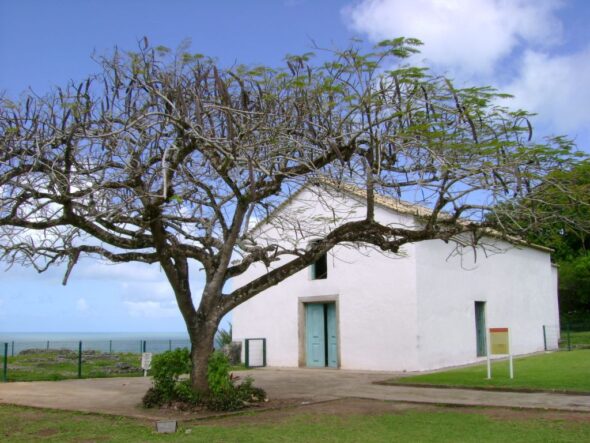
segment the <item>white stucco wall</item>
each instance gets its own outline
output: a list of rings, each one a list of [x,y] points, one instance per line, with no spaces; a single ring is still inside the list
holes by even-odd
[[[337,300],[337,313],[341,368],[348,369],[407,371],[424,370],[468,363],[476,360],[475,301],[486,301],[487,327],[511,327],[514,354],[521,354],[543,350],[542,325],[558,325],[557,290],[556,271],[551,266],[548,253],[530,248],[515,248],[507,244],[500,245],[503,253],[487,257],[479,250],[477,263],[473,261],[473,253],[467,250],[462,256],[448,257],[453,247],[440,241],[430,241],[404,246],[405,258],[394,257],[369,248],[336,247],[328,255],[328,279],[312,280],[308,269],[301,271],[236,308],[233,312],[233,339],[267,338],[267,365],[281,367],[297,367],[305,359],[301,354],[301,299]],[[336,195],[325,197],[330,205],[324,205],[314,192],[304,191],[279,214],[282,226],[264,225],[258,228],[259,235],[272,241],[278,237],[286,244],[293,241],[304,246],[315,237],[341,222],[365,216],[363,203]],[[377,206],[375,215],[382,223],[411,226],[414,222],[411,218]],[[258,264],[230,283],[235,289],[267,271]],[[303,223],[307,234],[290,240],[290,229],[298,223]]]
[[[324,280],[311,280],[309,269],[301,271],[280,284],[256,296],[233,311],[233,333],[235,341],[247,338],[265,337],[267,341],[267,362],[269,366],[282,366],[297,367],[300,360],[299,299],[311,297],[332,297],[337,299],[337,314],[339,327],[340,367],[348,369],[389,370],[393,368],[412,370],[418,369],[415,341],[416,331],[415,267],[413,245],[404,249],[409,257],[403,258],[387,255],[370,248],[336,247],[328,254],[328,278]],[[291,203],[302,221],[314,214],[326,215],[318,204],[316,195],[305,192]],[[376,208],[376,217],[384,223],[408,225],[414,222],[408,217],[395,214],[381,208]],[[236,287],[240,286],[265,270],[258,266],[231,282]],[[266,236],[271,237],[278,235],[274,228],[266,227],[264,231]],[[336,203],[350,209],[350,201]],[[363,216],[361,205],[357,217]]]
[[[504,242],[493,242],[496,253],[486,256],[482,250],[478,250],[476,262],[472,249],[465,249],[462,255],[450,256],[454,246],[440,241],[426,241],[416,245],[417,262],[418,346],[420,368],[424,370],[467,363],[476,361],[475,301],[486,301],[486,327],[510,327],[513,354],[522,354],[544,350],[543,325],[558,325],[557,290],[555,277],[548,253],[533,248],[518,248]]]

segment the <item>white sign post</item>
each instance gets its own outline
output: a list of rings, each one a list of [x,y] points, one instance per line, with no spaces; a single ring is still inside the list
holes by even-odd
[[[141,363],[141,367],[144,371],[144,377],[147,376],[147,371],[151,369],[151,367],[152,353],[145,352],[143,353],[142,354]]]
[[[491,379],[492,375],[491,366],[491,355],[509,355],[509,373],[510,379],[514,379],[513,359],[510,333],[509,328],[503,327],[505,328],[489,328],[488,332],[487,349],[487,379]]]

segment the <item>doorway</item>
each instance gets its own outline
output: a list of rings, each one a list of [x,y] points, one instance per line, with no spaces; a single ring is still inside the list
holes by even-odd
[[[482,357],[487,355],[486,333],[485,314],[485,308],[486,302],[476,301],[475,304],[475,315],[476,337],[476,352],[478,357]]]
[[[329,303],[305,303],[305,345],[306,367],[338,367],[338,346],[336,312],[336,305],[333,301]]]

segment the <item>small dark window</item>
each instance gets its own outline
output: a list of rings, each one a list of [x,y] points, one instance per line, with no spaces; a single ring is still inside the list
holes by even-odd
[[[328,268],[327,261],[327,254],[324,254],[318,258],[312,265],[311,270],[311,276],[312,280],[323,279],[327,279]]]

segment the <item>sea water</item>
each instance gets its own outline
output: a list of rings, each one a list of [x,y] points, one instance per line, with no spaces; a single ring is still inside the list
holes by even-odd
[[[17,355],[24,350],[33,349],[68,349],[78,351],[81,342],[83,350],[92,350],[103,352],[139,353],[144,352],[158,353],[178,348],[190,348],[190,342],[186,333],[178,332],[103,332],[99,333],[77,332],[32,332],[28,333],[16,332],[0,332],[0,345],[7,344],[8,355]],[[0,352],[4,353],[4,347]]]

